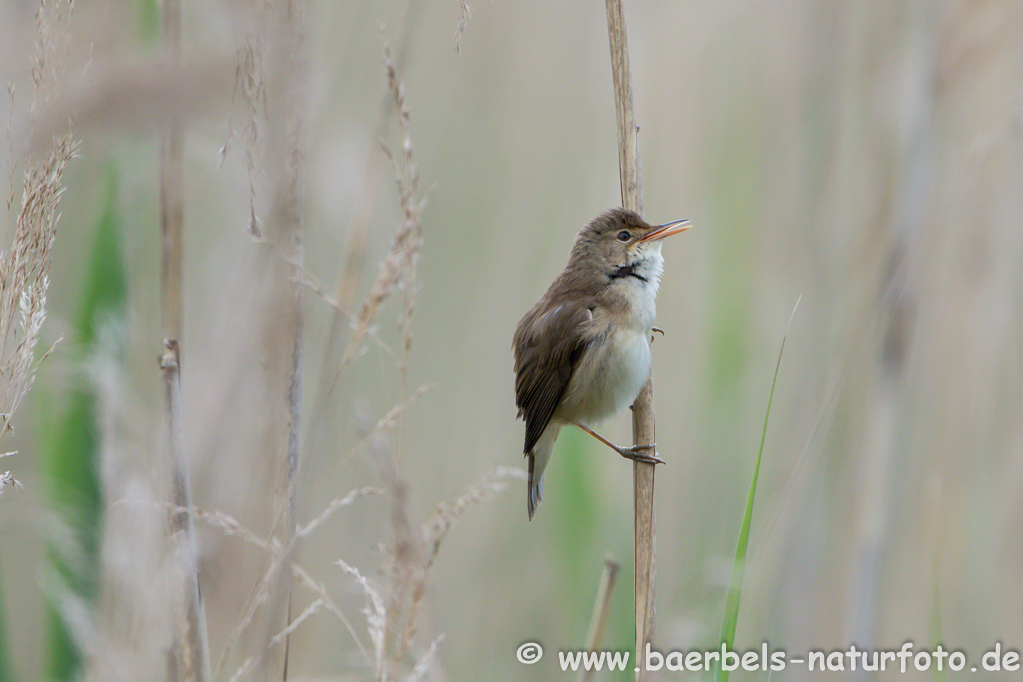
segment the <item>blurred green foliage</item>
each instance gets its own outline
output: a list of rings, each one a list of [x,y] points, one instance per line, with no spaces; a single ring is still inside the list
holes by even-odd
[[[139,22],[142,39],[144,44],[149,45],[155,43],[159,37],[160,27],[160,11],[158,6],[156,0],[139,0]]]
[[[612,597],[603,646],[612,650],[628,650],[632,649],[633,629],[632,508],[619,509],[607,504],[602,482],[597,479],[600,464],[619,468],[623,478],[632,481],[632,464],[616,455],[577,428],[563,429],[555,455],[562,460],[552,481],[556,483],[552,491],[559,503],[556,525],[557,556],[561,558],[560,593],[565,597],[560,607],[564,609],[563,623],[570,625],[570,632],[563,633],[580,648],[583,644],[594,603],[605,556],[610,553],[621,566]],[[623,680],[631,679],[632,673],[624,670],[619,677]],[[617,530],[610,538],[606,532],[610,527]]]
[[[97,591],[99,553],[102,534],[102,493],[99,472],[100,441],[97,424],[97,397],[87,376],[95,346],[105,325],[122,325],[126,310],[127,285],[120,249],[120,219],[117,209],[117,177],[112,169],[108,172],[106,194],[79,306],[74,353],[80,369],[78,379],[67,389],[64,417],[43,420],[58,425],[50,430],[45,457],[50,503],[60,524],[51,540],[48,553],[54,579],[48,604],[46,670],[50,679],[67,680],[76,678],[81,655],[73,633],[61,611],[78,599],[92,601]]]

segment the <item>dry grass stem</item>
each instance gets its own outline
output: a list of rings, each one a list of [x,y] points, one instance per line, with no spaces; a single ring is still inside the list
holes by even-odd
[[[386,600],[379,591],[373,592],[373,610],[367,614],[374,655],[373,669],[377,679],[383,680],[406,659],[411,641],[416,629],[415,620],[422,598],[427,568],[423,565],[424,543],[409,521],[408,506],[408,486],[399,468],[402,455],[401,417],[406,406],[414,401],[422,391],[407,399],[408,369],[412,343],[412,328],[416,299],[415,282],[416,264],[422,241],[421,214],[423,203],[417,196],[418,174],[413,162],[413,149],[409,128],[410,113],[406,103],[404,91],[389,46],[384,47],[384,62],[388,83],[396,115],[401,150],[394,154],[384,146],[385,153],[393,165],[403,220],[395,236],[390,252],[381,265],[373,285],[354,323],[353,332],[325,393],[330,396],[342,372],[361,351],[363,341],[369,333],[381,307],[396,290],[403,293],[403,304],[399,318],[402,346],[398,367],[400,377],[399,404],[380,420],[362,439],[368,441],[378,472],[391,499],[391,523],[394,539],[383,569],[387,585]],[[396,422],[396,447],[392,448],[383,442],[381,432]],[[369,584],[364,578],[356,576],[366,590]]]
[[[381,432],[395,427],[399,418],[407,408],[414,404],[435,385],[429,384],[421,386],[410,396],[400,402],[389,410],[375,425],[373,431],[376,432]]]
[[[164,339],[182,340],[182,297],[184,196],[183,191],[183,130],[179,115],[172,115],[161,139],[160,186],[160,223],[162,244],[161,275],[161,306],[163,321]],[[163,43],[169,70],[176,71],[181,67],[181,0],[165,0],[162,5],[162,19]]]
[[[369,654],[350,621],[329,595],[323,583],[314,579],[307,571],[297,564],[292,563],[292,573],[299,583],[318,596],[322,601],[326,609],[340,620],[352,637],[364,659],[369,665],[370,661]]]
[[[254,657],[247,657],[231,677],[230,682],[237,682],[243,679],[254,670],[257,662]]]
[[[308,606],[281,631],[271,638],[271,644],[278,644],[292,633],[302,623],[308,618],[317,613],[326,605],[322,598],[317,598]]]
[[[275,557],[248,601],[246,608],[232,631],[228,636],[213,678],[219,677],[229,654],[253,621],[260,607],[268,604],[272,585],[271,578],[279,573],[279,568],[285,564],[286,556],[275,539],[265,539],[234,523],[240,530],[236,533],[230,533],[264,550],[272,549],[276,551]],[[290,560],[290,574],[304,587],[317,596],[324,609],[339,619],[348,631],[367,664],[372,663],[369,654],[350,621],[338,605],[333,601],[322,582],[318,581],[305,568]],[[274,634],[271,638],[270,644],[281,644]],[[261,671],[266,669],[265,664],[260,666]],[[286,640],[288,632],[282,631]],[[235,675],[241,675],[243,671],[237,671]],[[259,665],[257,660],[252,667]]]
[[[170,514],[171,542],[171,555],[178,562],[181,618],[178,625],[177,652],[179,669],[187,680],[211,680],[208,636],[198,582],[198,545],[191,508],[191,498],[188,469],[182,430],[180,374],[180,347],[176,340],[167,340],[161,363],[166,390],[167,443],[168,455],[172,465],[173,498],[177,509],[185,512]]]
[[[610,602],[620,566],[612,557],[605,557],[604,565],[597,591],[596,598],[586,641],[586,650],[592,652],[598,651],[602,645],[605,628],[610,611]],[[582,682],[592,679],[592,668],[584,667],[580,672],[578,679]]]
[[[431,563],[436,556],[439,545],[467,508],[485,501],[497,493],[506,489],[505,479],[527,480],[527,473],[521,469],[503,466],[497,466],[493,472],[485,474],[469,485],[464,493],[456,498],[440,503],[422,526],[420,530],[422,537],[429,538],[432,548]]]
[[[275,417],[266,421],[262,455],[273,464],[272,534],[284,555],[268,555],[269,572],[253,586],[251,599],[267,599],[258,647],[256,669],[271,677],[287,677],[289,645],[287,635],[281,648],[272,646],[272,638],[290,623],[292,576],[288,566],[296,549],[295,538],[300,451],[301,403],[303,384],[303,326],[302,291],[295,278],[296,267],[304,264],[306,68],[305,41],[305,3],[301,0],[287,0],[278,4],[254,0],[238,4],[237,14],[249,21],[237,49],[236,90],[241,92],[246,105],[246,161],[249,183],[250,233],[278,245],[285,257],[284,261],[259,253],[260,275],[266,283],[259,321],[268,406]],[[268,190],[264,226],[255,207],[260,168],[266,168]],[[251,601],[241,627],[245,628],[257,605]]]
[[[385,665],[386,660],[385,651],[385,630],[388,616],[384,601],[379,591],[371,585],[365,576],[356,568],[339,559],[334,563],[356,580],[366,597],[366,605],[363,610],[367,623],[367,627],[373,647],[374,656],[373,661],[375,678],[379,680],[387,680],[388,674]]]
[[[426,675],[429,671],[437,652],[439,646],[446,636],[442,633],[432,641],[426,651],[420,658],[410,674],[406,679],[406,682],[417,682],[424,679]]]
[[[176,507],[190,511],[191,495],[187,454],[184,446],[181,401],[181,348],[179,342],[183,334],[183,255],[184,251],[183,128],[179,116],[172,115],[162,136],[160,164],[161,302],[164,337],[164,353],[160,363],[165,383],[168,469],[171,473],[173,502]],[[169,518],[171,555],[178,562],[180,598],[180,615],[176,645],[179,670],[186,680],[210,680],[210,659],[206,623],[198,582],[198,549],[194,520],[187,511],[183,515],[175,514]],[[181,0],[166,0],[162,7],[163,41],[171,71],[179,69],[181,62]]]
[[[343,497],[332,500],[316,519],[314,519],[296,532],[296,538],[300,539],[308,535],[332,515],[337,510],[349,505],[357,499],[365,496],[382,494],[384,490],[377,487],[368,486],[363,488],[351,491]]]
[[[254,238],[255,242],[269,247],[277,256],[284,263],[292,269],[292,282],[306,288],[334,310],[338,314],[348,319],[350,323],[355,323],[357,318],[351,311],[348,306],[340,301],[328,292],[325,285],[306,267],[304,263],[278,244],[262,236]],[[366,331],[365,335],[371,337],[382,350],[392,357],[396,357],[392,350],[381,337],[377,326],[370,326]]]
[[[371,424],[368,420],[363,420],[358,429],[359,439],[352,445],[347,454],[339,459],[342,464],[348,461],[364,447],[368,445],[372,447],[374,440],[379,438],[386,432],[398,426],[398,417],[421,397],[426,394],[433,385],[425,385],[420,387],[408,398],[403,400],[393,407],[375,423]],[[388,348],[384,347],[389,356],[394,357]]]
[[[367,626],[374,651],[374,673],[377,680],[389,679],[403,665],[410,653],[418,628],[418,619],[426,593],[426,584],[444,538],[467,508],[484,501],[506,488],[504,480],[510,478],[524,480],[526,473],[519,469],[499,467],[469,485],[464,493],[453,499],[440,503],[429,517],[415,529],[409,522],[407,506],[407,486],[394,470],[382,474],[392,495],[392,523],[396,538],[388,553],[381,570],[385,587],[375,587],[356,569],[343,561],[336,562],[357,580],[367,597]],[[428,665],[441,638],[437,637],[423,656],[411,663],[413,679],[422,674],[421,667]]]
[[[233,517],[221,511],[208,511],[193,507],[189,509],[171,508],[172,514],[181,514],[189,510],[192,517],[231,537],[236,537],[270,555],[271,563],[249,601],[246,608],[228,639],[214,675],[217,679],[229,653],[253,620],[260,606],[267,604],[271,585],[271,579],[285,563],[290,564],[290,572],[300,583],[316,596],[322,607],[342,621],[368,663],[370,659],[358,635],[348,619],[329,595],[326,588],[292,558],[293,552],[283,545],[279,537],[263,537],[241,524]],[[353,490],[344,496],[331,502],[319,516],[296,533],[295,540],[308,536],[333,513],[363,497],[383,493],[381,489],[372,486]],[[291,632],[293,628],[278,633],[271,638],[271,644],[280,644],[280,639]],[[248,673],[238,670],[233,678]],[[299,617],[304,619],[314,614],[310,613]]]
[[[626,26],[624,13],[623,0],[606,0],[612,71],[614,85],[619,147],[620,177],[623,207],[643,214],[643,202],[638,153],[638,129],[634,112]],[[636,631],[635,654],[638,661],[654,636],[654,587],[655,583],[654,518],[654,494],[655,464],[634,462],[635,550],[635,619]],[[651,376],[633,404],[633,437],[636,444],[656,443],[652,380]],[[644,680],[645,672],[641,664],[636,670],[636,680]]]
[[[411,603],[404,633],[401,641],[400,650],[405,652],[416,632],[417,617],[425,595],[426,581],[437,557],[442,543],[457,521],[468,507],[481,503],[507,488],[501,479],[510,478],[525,480],[527,475],[523,470],[501,466],[493,472],[483,476],[469,486],[465,493],[454,499],[440,503],[432,514],[421,526],[418,533],[421,550],[417,555],[422,556],[424,550],[429,547],[429,552],[421,569],[409,573],[411,577]]]
[[[347,629],[366,660],[370,660],[367,653],[352,624],[332,599],[321,582],[317,581],[308,571],[289,558],[293,554],[285,551],[278,537],[264,538],[244,526],[232,517],[222,512],[193,509],[193,516],[229,536],[237,537],[251,545],[267,552],[271,558],[270,564],[247,601],[245,610],[228,636],[213,677],[218,679],[228,656],[253,621],[260,607],[268,604],[274,577],[286,563],[290,566],[290,574],[314,594],[326,610],[338,617]],[[242,669],[235,672],[234,678],[246,674]],[[272,635],[270,644],[279,644],[279,640],[274,641]],[[249,669],[257,667],[257,660]]]

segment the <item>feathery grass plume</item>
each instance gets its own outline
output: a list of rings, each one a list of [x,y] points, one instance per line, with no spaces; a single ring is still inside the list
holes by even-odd
[[[20,206],[15,221],[14,237],[10,246],[0,253],[0,438],[13,429],[12,418],[34,381],[38,364],[34,354],[46,316],[46,299],[49,283],[50,253],[55,242],[60,215],[58,207],[63,191],[63,173],[68,162],[77,155],[80,147],[69,124],[67,132],[53,137],[47,150],[26,157]],[[65,3],[41,1],[36,13],[37,40],[31,70],[34,87],[34,97],[31,107],[32,121],[37,120],[59,95],[67,64],[72,6]],[[12,151],[7,223],[11,224],[14,201],[14,160]],[[7,472],[0,487],[1,495],[6,483],[17,481]],[[10,85],[8,89],[13,108],[14,91]],[[7,133],[13,151],[9,128]]]
[[[399,323],[402,334],[402,350],[399,368],[401,377],[400,394],[403,398],[408,392],[408,369],[412,343],[412,321],[416,304],[416,266],[423,239],[422,233],[421,216],[426,201],[417,198],[418,172],[413,162],[413,150],[409,127],[410,114],[405,100],[404,87],[398,77],[397,70],[389,46],[385,44],[384,59],[388,80],[389,89],[393,96],[400,142],[400,152],[396,157],[385,147],[385,152],[394,166],[399,200],[404,216],[403,228],[398,235],[408,242],[403,246],[405,261],[400,270],[399,288],[402,292],[404,305],[400,314]],[[402,453],[400,440],[402,431],[399,420],[397,454],[400,460]],[[399,412],[398,419],[403,417]]]
[[[397,155],[384,146],[385,152],[394,165],[400,205],[403,213],[403,221],[393,240],[391,250],[380,267],[369,294],[363,304],[355,321],[353,334],[334,373],[332,384],[336,382],[340,374],[355,357],[381,306],[399,287],[404,292],[405,304],[400,321],[403,334],[402,371],[402,386],[406,386],[408,354],[411,348],[411,319],[415,304],[414,290],[415,278],[415,267],[422,240],[421,214],[426,202],[416,195],[418,187],[418,173],[413,163],[413,149],[409,128],[410,112],[406,105],[404,87],[399,79],[389,46],[384,47],[384,61],[389,87],[395,105],[400,138],[400,151]]]
[[[17,216],[14,240],[9,249],[0,254],[0,376],[3,382],[0,404],[0,436],[12,429],[11,418],[34,381],[37,365],[34,353],[46,315],[46,298],[49,282],[50,253],[55,240],[60,215],[57,210],[62,191],[63,172],[67,162],[78,152],[78,144],[70,133],[53,139],[53,144],[42,159],[29,165],[25,172],[21,206]]]
[[[363,175],[363,186],[354,206],[345,231],[345,241],[342,260],[344,264],[340,270],[335,288],[338,300],[344,308],[350,307],[355,298],[366,264],[367,247],[372,215],[379,195],[379,166],[386,153],[380,154],[378,149],[371,147],[367,153]],[[406,4],[404,14],[401,20],[395,60],[395,70],[400,72],[407,61],[425,3],[411,2]],[[376,124],[371,139],[382,139],[390,122],[391,110],[394,98],[389,89],[383,95]],[[336,341],[337,328],[333,327],[328,347],[333,348]]]

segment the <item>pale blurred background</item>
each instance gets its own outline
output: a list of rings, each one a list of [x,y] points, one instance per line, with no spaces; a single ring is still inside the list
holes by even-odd
[[[794,656],[809,649],[897,649],[904,641],[965,651],[972,666],[996,641],[1017,650],[1023,643],[1023,172],[1023,4],[1016,2],[680,2],[629,0],[626,4],[647,219],[692,218],[695,228],[665,244],[654,367],[658,453],[669,462],[657,472],[657,646],[663,650],[713,647],[779,347],[797,297],[763,452],[736,643],[741,650],[765,642]],[[429,385],[382,443],[399,454],[414,526],[497,466],[521,467],[522,423],[515,420],[510,342],[515,324],[563,266],[576,230],[599,211],[620,204],[614,110],[603,2],[476,1],[456,54],[459,3],[379,0],[307,4],[305,268],[336,296],[353,225],[368,226],[367,248],[353,305],[365,298],[401,221],[393,170],[379,146],[399,144],[382,59],[386,40],[398,63],[425,208],[406,396]],[[265,247],[249,238],[249,180],[241,131],[247,117],[235,84],[239,8],[228,2],[185,2],[185,73],[179,91],[161,92],[155,6],[108,1],[76,2],[65,94],[83,150],[67,171],[42,347],[66,335],[43,365],[2,464],[24,485],[0,497],[0,584],[8,679],[44,679],[46,544],[53,531],[39,449],[82,356],[73,328],[94,236],[112,182],[128,292],[122,363],[99,379],[103,387],[104,573],[132,574],[139,590],[153,583],[136,526],[159,486],[162,411],[158,204],[159,132],[169,109],[186,116],[184,421],[196,506],[225,513],[264,538],[273,527],[271,466],[260,458],[260,424],[283,418],[248,392],[262,361],[248,335]],[[413,649],[420,654],[443,633],[426,680],[559,679],[555,651],[582,648],[604,555],[623,563],[605,642],[611,649],[632,649],[632,466],[582,434],[565,431],[548,471],[544,502],[528,524],[523,481],[466,510],[446,538],[429,573]],[[306,288],[300,523],[351,489],[383,483],[360,431],[401,401],[399,292],[377,316],[380,344],[371,337],[324,407],[320,397],[338,359],[326,346],[334,311]],[[393,532],[389,498],[373,495],[338,511],[300,543],[296,560],[324,586],[368,648],[363,593],[333,562],[341,558],[375,581]],[[201,581],[215,666],[238,628],[267,561],[264,552],[201,523]],[[322,610],[297,627],[291,638],[289,679],[372,678],[352,634],[337,616]],[[2,108],[18,155],[26,149],[35,3],[0,3],[0,81],[16,83],[14,106]],[[101,659],[135,649],[146,620],[133,593],[105,585],[87,626]],[[217,679],[228,680],[257,645],[249,629],[231,645]],[[541,641],[548,655],[530,669],[515,661],[523,641]],[[624,414],[602,429],[613,441],[628,442],[631,422]],[[316,596],[296,585],[293,617]],[[158,679],[159,659],[125,678]],[[772,679],[807,679],[810,674],[789,668]],[[737,673],[732,679],[767,679],[767,673]]]

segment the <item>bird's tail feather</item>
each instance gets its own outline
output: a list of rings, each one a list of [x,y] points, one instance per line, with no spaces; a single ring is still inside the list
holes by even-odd
[[[542,498],[544,472],[551,456],[556,439],[560,430],[559,424],[550,423],[532,450],[526,454],[528,461],[527,508],[529,519],[532,519]]]

